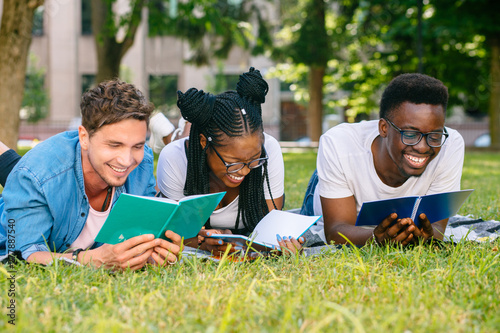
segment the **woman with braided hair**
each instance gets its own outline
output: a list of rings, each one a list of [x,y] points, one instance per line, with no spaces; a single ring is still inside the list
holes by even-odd
[[[282,153],[277,140],[263,132],[262,108],[269,86],[258,71],[251,67],[249,71],[241,75],[235,91],[227,91],[216,96],[191,87],[185,94],[179,91],[177,104],[184,119],[192,124],[189,137],[171,143],[163,149],[158,160],[157,181],[161,195],[176,200],[188,195],[205,194],[226,191],[226,194],[200,233],[200,237],[184,241],[186,245],[210,251],[225,251],[227,245],[220,240],[202,237],[210,233],[235,233],[248,235],[262,218],[272,209],[282,209],[284,190],[284,167]],[[287,248],[294,252],[302,247],[298,240],[284,237],[280,242],[282,249]]]

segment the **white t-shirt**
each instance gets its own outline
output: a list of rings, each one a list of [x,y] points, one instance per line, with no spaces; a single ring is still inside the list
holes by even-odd
[[[184,138],[170,143],[161,151],[158,161],[157,172],[157,184],[162,194],[170,199],[179,200],[185,196],[183,192],[186,180],[187,170],[187,159],[185,147],[185,143],[188,138]],[[264,132],[265,141],[264,145],[269,157],[268,164],[268,173],[272,196],[274,198],[278,198],[284,195],[284,164],[281,149],[277,140]],[[210,218],[210,224],[213,228],[222,229],[228,228],[234,229],[237,216],[239,195],[230,204],[215,211]],[[264,194],[266,199],[271,199],[266,181],[264,179]]]
[[[97,211],[90,206],[89,213],[85,224],[80,234],[75,241],[71,244],[70,248],[75,249],[81,248],[85,250],[93,246],[95,242],[95,238],[99,232],[108,216],[112,207],[111,203],[105,212]],[[115,188],[113,186],[110,202],[112,203],[115,192]]]
[[[354,196],[358,213],[363,202],[413,195],[422,195],[459,190],[464,157],[464,141],[461,135],[455,130],[446,127],[449,136],[439,153],[429,164],[420,177],[411,177],[402,185],[398,187],[391,187],[382,182],[378,176],[375,169],[371,147],[374,140],[379,134],[378,129],[379,120],[374,120],[351,124],[344,123],[334,127],[321,136],[317,159],[317,165],[319,181],[314,196],[314,212],[318,215],[322,215],[320,196],[327,198],[342,198]]]

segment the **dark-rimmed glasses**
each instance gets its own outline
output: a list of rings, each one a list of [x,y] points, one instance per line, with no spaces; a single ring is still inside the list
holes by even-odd
[[[211,147],[226,167],[227,173],[235,173],[241,170],[246,166],[250,169],[254,169],[259,167],[263,165],[268,159],[269,158],[265,149],[263,145],[262,147],[262,152],[264,153],[265,157],[259,158],[251,161],[247,163],[241,162],[231,163],[227,163],[218,152],[215,148],[215,146],[211,144]]]
[[[389,120],[385,118],[383,119],[388,122],[395,130],[399,131],[401,135],[401,139],[402,143],[409,146],[413,146],[418,144],[422,139],[425,135],[427,144],[431,147],[436,148],[440,147],[444,144],[446,140],[449,135],[445,127],[443,132],[433,132],[423,133],[419,131],[413,130],[402,130]]]

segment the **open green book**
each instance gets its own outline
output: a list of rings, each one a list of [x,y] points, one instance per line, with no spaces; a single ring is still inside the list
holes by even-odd
[[[140,196],[127,194],[121,194],[112,209],[104,224],[95,239],[96,242],[116,244],[136,236],[146,234],[154,234],[156,238],[165,238],[164,234],[168,229],[187,239],[196,236],[224,196],[226,192],[210,194],[187,196],[178,201],[165,198]]]

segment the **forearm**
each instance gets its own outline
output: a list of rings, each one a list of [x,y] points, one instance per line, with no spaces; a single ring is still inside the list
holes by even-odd
[[[46,265],[53,261],[55,259],[63,257],[69,259],[73,260],[73,252],[64,253],[60,253],[46,252],[41,251],[39,252],[35,252],[30,255],[26,260],[31,263],[36,263]],[[99,260],[93,261],[93,257],[95,250],[87,250],[85,251],[80,251],[78,254],[77,260],[80,264],[85,265],[92,264],[99,268],[103,264]]]
[[[339,244],[343,244],[347,243],[346,237],[351,242],[356,245],[364,245],[371,238],[373,234],[373,230],[355,226],[348,224],[337,224],[328,228],[325,223],[325,234],[328,245],[333,241],[334,243]]]
[[[63,257],[68,259],[72,259],[72,253],[59,253],[47,252],[43,252],[39,251],[41,252],[35,252],[30,255],[26,260],[30,263],[36,263],[40,264],[47,265],[55,259]]]

